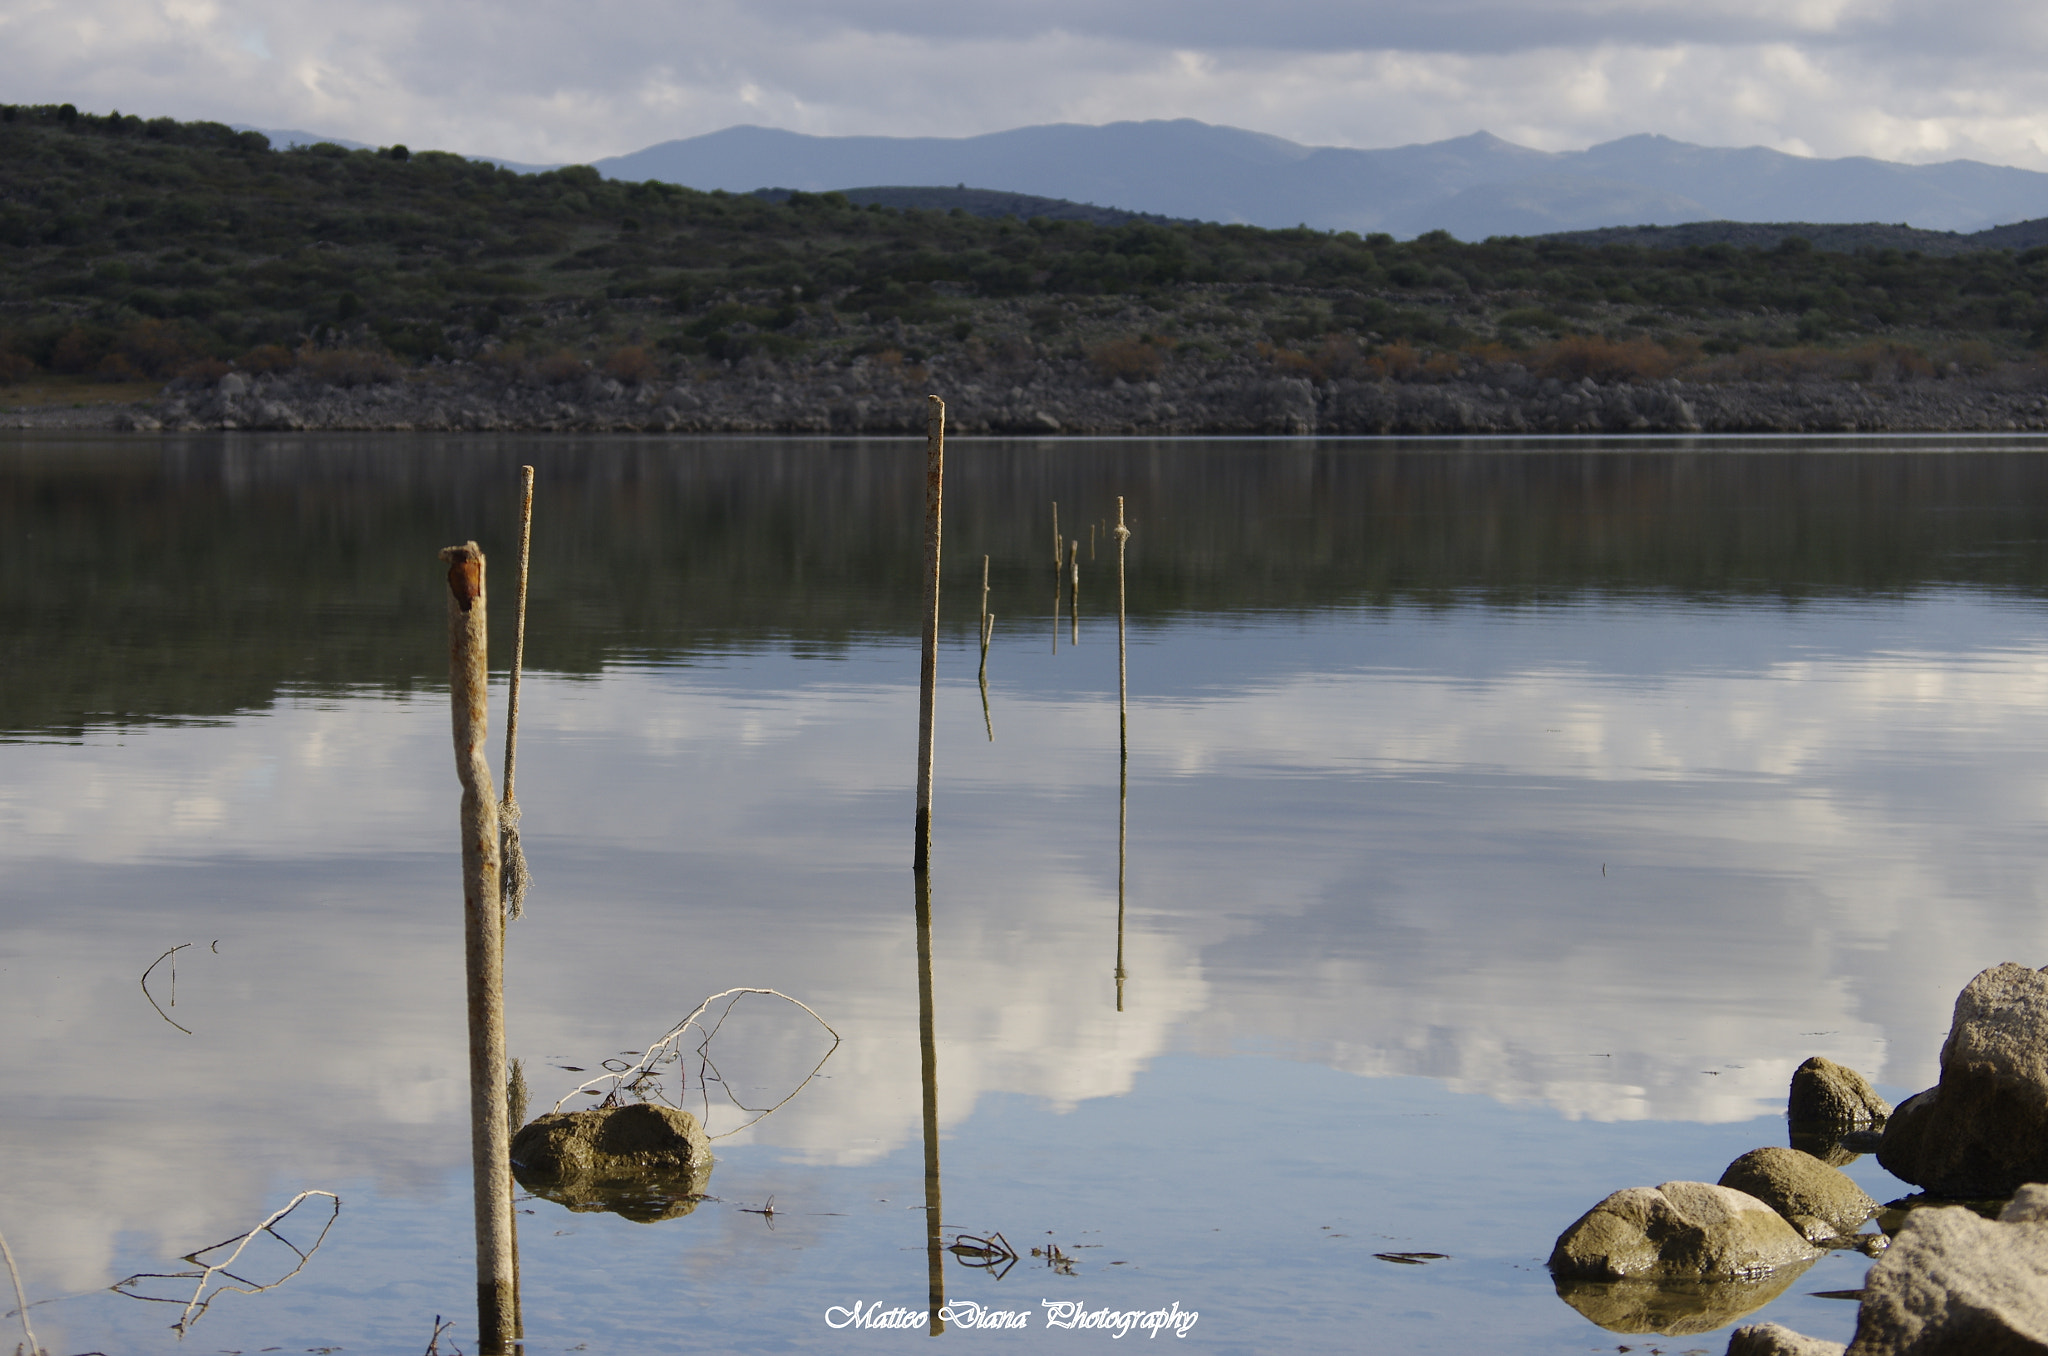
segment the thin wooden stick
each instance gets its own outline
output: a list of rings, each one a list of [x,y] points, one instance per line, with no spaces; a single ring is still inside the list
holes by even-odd
[[[933,1337],[945,1332],[944,1263],[941,1180],[931,933],[931,892],[928,872],[920,870],[914,876],[914,894],[920,1005],[919,1019],[929,1312],[928,1331]]]
[[[1071,589],[1070,621],[1072,632],[1070,644],[1078,646],[1079,540],[1070,543]]]
[[[1118,496],[1118,524],[1114,532],[1118,549],[1118,637],[1120,762],[1117,951],[1115,974],[1117,1011],[1124,1011],[1124,989],[1127,976],[1124,961],[1124,944],[1126,901],[1128,760],[1125,547],[1131,534],[1124,521],[1124,499]]]
[[[987,675],[987,657],[992,635],[995,618],[993,613],[984,616],[981,649],[981,663],[979,675],[979,685],[984,709],[985,723],[989,741],[993,743],[992,716],[990,710]]]
[[[530,542],[535,472],[532,466],[521,467],[523,481],[514,652],[510,673],[504,761],[504,790],[500,805],[501,861],[501,896],[507,920],[522,918],[530,877],[520,840],[519,825],[521,816],[514,792],[519,703],[527,609]]]
[[[925,551],[922,613],[922,637],[917,800],[913,870],[926,871],[929,859],[934,765],[934,718],[939,615],[944,431],[945,405],[936,394],[928,396]]]
[[[487,752],[487,606],[484,555],[473,541],[439,552],[448,565],[451,710],[456,767],[462,787],[461,812],[465,962],[468,1012],[473,1190],[477,1252],[478,1347],[487,1356],[503,1356],[515,1332],[509,1137],[505,1088],[506,1062],[502,984],[504,919],[501,900],[498,819]]]
[[[1064,559],[1064,539],[1060,532],[1058,522],[1058,508],[1057,501],[1052,501],[1052,528],[1055,551],[1054,556],[1055,571],[1059,571]]]
[[[42,1356],[42,1351],[30,1325],[27,1312],[28,1304],[16,1265],[5,1239],[4,1234],[0,1234],[0,1259],[4,1259],[17,1299],[18,1313],[26,1340],[25,1347],[28,1356]]]
[[[1120,752],[1127,759],[1127,657],[1125,631],[1126,609],[1126,582],[1125,549],[1131,533],[1124,521],[1124,498],[1118,496],[1118,522],[1114,532],[1118,549],[1118,616]]]

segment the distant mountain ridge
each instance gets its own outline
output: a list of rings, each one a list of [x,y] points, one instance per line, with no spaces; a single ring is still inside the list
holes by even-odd
[[[1304,146],[1275,136],[1182,119],[1101,125],[1053,124],[960,138],[824,137],[755,126],[738,126],[593,162],[608,177],[746,192],[771,185],[816,192],[870,185],[924,186],[993,185],[1006,192],[1176,218],[1412,235],[1441,228],[1462,239],[1702,222],[1902,223],[1922,230],[1963,233],[2048,216],[2048,174],[1963,160],[1913,166],[1867,158],[1813,159],[1762,148],[1711,148],[1644,133],[1572,152],[1543,152],[1482,133],[1434,143],[1372,150]]]

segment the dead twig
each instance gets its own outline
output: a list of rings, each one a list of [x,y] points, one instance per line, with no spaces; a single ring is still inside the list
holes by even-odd
[[[445,1321],[437,1314],[434,1321],[434,1327],[428,1346],[422,1356],[441,1356],[438,1343],[442,1335],[454,1327],[452,1319]],[[451,1353],[451,1356],[459,1356],[459,1353]]]
[[[157,958],[143,973],[140,982],[145,997],[165,1021],[187,1035],[193,1035],[192,1031],[170,1018],[165,1010],[150,992],[147,982],[151,972],[166,959],[172,957],[179,951],[190,947],[193,943],[185,943],[171,948]],[[173,962],[171,1004],[175,1007],[175,962]]]
[[[169,1273],[138,1273],[116,1283],[110,1288],[129,1297],[150,1302],[181,1303],[177,1298],[138,1293],[126,1288],[148,1280],[196,1280],[190,1300],[183,1301],[183,1312],[172,1328],[183,1336],[220,1294],[230,1291],[252,1295],[276,1288],[298,1274],[320,1247],[338,1216],[341,1202],[335,1193],[317,1189],[304,1191],[243,1234],[191,1252],[181,1258],[200,1270]],[[273,1282],[257,1283],[230,1270],[259,1234],[267,1234],[285,1247],[298,1259],[290,1270]],[[301,1249],[277,1231],[276,1226],[308,1199],[321,1196],[332,1202],[330,1214],[310,1247]],[[233,1247],[221,1262],[204,1262],[205,1255]],[[207,1295],[207,1287],[218,1275],[240,1284],[223,1284]]]
[[[4,1259],[17,1298],[18,1312],[25,1338],[24,1349],[28,1356],[44,1356],[38,1343],[29,1322],[27,1311],[28,1305],[16,1265],[5,1239],[4,1234],[0,1234],[0,1257]]]
[[[770,988],[736,987],[707,997],[686,1017],[648,1047],[635,1062],[581,1083],[558,1100],[551,1109],[558,1112],[572,1097],[597,1094],[597,1086],[609,1080],[612,1085],[599,1106],[619,1106],[622,1091],[648,1101],[659,1100],[679,1108],[680,1097],[673,1103],[664,1096],[657,1073],[658,1066],[681,1060],[680,1040],[693,1025],[704,1035],[695,1050],[701,1060],[699,1084],[707,1119],[709,1114],[708,1085],[715,1081],[725,1087],[727,1099],[753,1119],[710,1138],[722,1139],[749,1127],[794,1099],[818,1074],[842,1042],[841,1036],[806,1003]],[[745,1105],[731,1090],[707,1052],[711,1041],[741,998],[751,994],[780,998],[802,1009],[832,1037],[832,1044],[800,1083],[772,1107],[756,1108]],[[731,999],[708,1030],[698,1021],[715,1002]]]
[[[962,1265],[991,1271],[995,1279],[1001,1280],[1020,1259],[999,1230],[986,1237],[959,1234],[947,1250],[955,1254]]]

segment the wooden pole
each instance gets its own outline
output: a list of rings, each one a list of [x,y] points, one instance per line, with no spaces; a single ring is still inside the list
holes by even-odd
[[[1125,629],[1126,613],[1125,548],[1131,534],[1124,520],[1124,498],[1118,496],[1118,519],[1114,534],[1117,540],[1118,556],[1118,634],[1120,751],[1127,759],[1127,659]]]
[[[1052,501],[1052,527],[1054,546],[1054,561],[1056,574],[1060,569],[1063,563],[1064,539],[1060,532],[1058,522],[1057,501]]]
[[[921,676],[917,800],[913,870],[926,871],[929,860],[934,764],[934,717],[939,614],[944,430],[945,406],[936,394],[928,396],[925,550],[923,584]]]
[[[1075,539],[1070,545],[1069,555],[1071,570],[1070,623],[1072,630],[1070,644],[1078,646],[1079,541]]]
[[[1118,524],[1114,532],[1118,549],[1118,631],[1120,759],[1117,951],[1115,973],[1117,1011],[1124,1011],[1124,989],[1127,976],[1124,961],[1124,945],[1126,898],[1128,750],[1127,727],[1127,683],[1125,549],[1130,533],[1124,521],[1124,499],[1118,496]]]
[[[920,1010],[919,1016],[926,1229],[928,1268],[929,1334],[935,1336],[944,1333],[944,1261],[938,1114],[937,1110],[935,1020],[933,1003],[930,882],[928,872],[920,868],[914,875]]]
[[[500,901],[497,810],[487,752],[487,623],[484,555],[473,541],[439,552],[447,564],[452,734],[461,795],[464,941],[468,1019],[473,1187],[476,1240],[479,1351],[489,1356],[504,1356],[515,1332],[510,1162],[506,1096],[506,1058],[502,988],[503,909]]]

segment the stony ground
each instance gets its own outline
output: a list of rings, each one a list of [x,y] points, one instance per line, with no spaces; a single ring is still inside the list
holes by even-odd
[[[1990,377],[1879,383],[1839,381],[1568,383],[1502,363],[1434,382],[1280,376],[1247,362],[1176,366],[1147,381],[1105,380],[1086,363],[1043,359],[1024,364],[953,371],[858,360],[844,368],[787,370],[765,360],[703,379],[625,384],[594,371],[566,384],[508,380],[484,366],[453,364],[397,381],[344,389],[290,373],[252,378],[236,372],[207,386],[175,383],[155,400],[131,405],[45,406],[0,413],[0,424],[37,429],[618,431],[879,434],[922,432],[927,391],[947,399],[949,429],[961,434],[1274,435],[1751,432],[1930,432],[2048,430],[2048,391]]]

